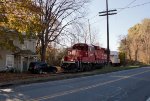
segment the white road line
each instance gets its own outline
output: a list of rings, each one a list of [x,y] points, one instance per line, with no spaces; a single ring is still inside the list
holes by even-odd
[[[145,101],[150,101],[150,96],[149,98]]]
[[[128,78],[130,76],[110,76],[113,77],[124,78]]]
[[[94,85],[92,85],[85,87],[75,89],[71,90],[58,93],[51,95],[41,97],[33,99],[28,100],[30,101],[38,101],[43,100],[50,99],[61,96],[70,94],[75,93],[81,91],[87,90],[93,88],[94,88],[105,85],[115,82],[125,79],[135,76],[145,73],[150,72],[150,70],[149,70],[142,72],[138,73],[128,76],[124,77],[114,80],[108,81],[103,83],[99,83]]]

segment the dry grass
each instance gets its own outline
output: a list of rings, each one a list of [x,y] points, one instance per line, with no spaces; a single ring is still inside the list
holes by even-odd
[[[85,76],[93,75],[98,74],[102,74],[112,72],[123,70],[138,68],[139,68],[139,66],[133,67],[135,66],[129,66],[125,67],[104,67],[104,68],[92,71],[86,72],[72,73],[59,75],[60,72],[61,74],[62,70],[60,67],[57,67],[58,71],[57,74],[43,73],[45,74],[32,74],[28,72],[24,73],[0,73],[0,83],[7,82],[22,80],[36,79],[40,78],[40,80],[48,78],[49,78],[53,79],[52,78],[56,79],[54,78],[64,79],[76,77]]]
[[[0,83],[5,82],[7,82],[19,80],[23,80],[33,78],[46,77],[48,77],[52,75],[53,74],[32,74],[27,72],[25,73],[0,73]]]

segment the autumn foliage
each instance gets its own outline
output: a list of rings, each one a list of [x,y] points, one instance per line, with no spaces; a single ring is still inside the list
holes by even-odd
[[[128,30],[128,33],[126,37],[122,38],[122,40],[121,40],[119,49],[120,51],[125,53],[126,54],[126,58],[129,60],[134,62],[135,63],[141,63],[150,64],[150,19],[145,19],[140,23],[135,25]]]

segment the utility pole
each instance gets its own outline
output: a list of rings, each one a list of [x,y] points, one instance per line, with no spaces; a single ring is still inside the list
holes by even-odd
[[[88,18],[88,23],[89,29],[90,41],[90,45],[91,43],[91,31],[89,19]]]
[[[109,65],[110,55],[109,42],[109,15],[113,15],[118,14],[114,11],[118,11],[116,9],[112,10],[108,10],[108,0],[106,0],[106,11],[99,12],[100,15],[98,16],[106,16],[107,18],[107,65]]]

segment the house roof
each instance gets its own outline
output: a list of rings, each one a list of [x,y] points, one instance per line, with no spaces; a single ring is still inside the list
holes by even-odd
[[[36,53],[35,53],[30,50],[20,50],[20,51],[14,54],[15,55],[36,55]]]
[[[12,38],[13,37],[14,38],[18,38],[19,34],[20,35],[24,38],[23,39],[25,38],[30,39],[36,39],[38,37],[33,34],[32,35],[28,37],[26,33],[27,32],[23,32],[21,33],[16,30],[10,29],[6,27],[0,26],[0,30],[6,33],[4,35],[8,37],[9,39],[9,37]],[[1,35],[0,38],[1,38],[5,37]]]

